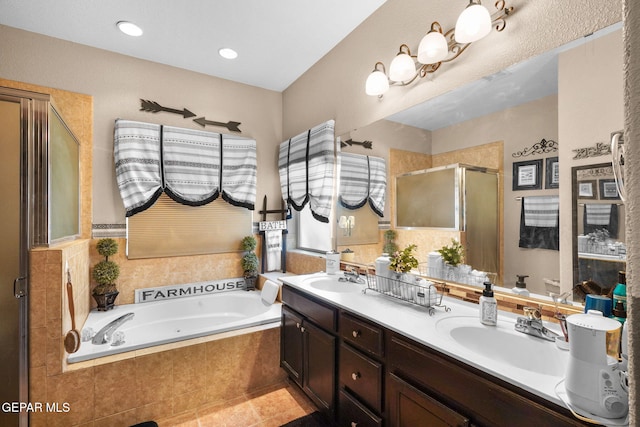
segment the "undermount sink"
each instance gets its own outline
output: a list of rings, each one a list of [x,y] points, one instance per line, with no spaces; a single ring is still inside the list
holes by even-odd
[[[339,276],[332,277],[326,276],[319,276],[305,279],[302,283],[318,290],[337,293],[350,293],[361,292],[363,289],[363,285],[345,281],[339,281]]]
[[[458,345],[477,354],[513,367],[545,375],[558,376],[565,376],[567,353],[556,348],[555,343],[515,331],[513,322],[498,319],[498,326],[487,326],[480,323],[478,317],[466,316],[454,316],[441,319],[436,324],[436,331],[453,341]]]

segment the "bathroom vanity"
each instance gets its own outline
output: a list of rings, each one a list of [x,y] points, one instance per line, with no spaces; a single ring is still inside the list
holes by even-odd
[[[529,369],[526,361],[512,360],[517,349],[508,341],[502,346],[488,340],[479,354],[453,340],[451,331],[469,328],[475,336],[487,333],[512,334],[513,319],[500,320],[497,329],[481,325],[477,317],[477,305],[460,301],[446,300],[450,313],[439,306],[431,317],[426,309],[390,299],[374,292],[362,293],[366,285],[338,282],[337,276],[315,275],[283,277],[283,324],[281,336],[281,365],[289,375],[322,410],[339,426],[536,426],[571,426],[586,425],[573,417],[553,390],[563,378],[567,355],[550,343],[537,342],[538,338],[523,335],[524,352],[537,352],[533,359],[554,359]],[[491,352],[501,353],[504,357],[491,357]]]

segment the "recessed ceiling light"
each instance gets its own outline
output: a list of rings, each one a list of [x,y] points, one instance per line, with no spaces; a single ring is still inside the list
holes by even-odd
[[[237,58],[238,54],[236,51],[230,48],[222,48],[218,50],[219,54],[219,55],[226,59],[233,59]]]
[[[135,36],[135,37],[143,35],[143,31],[140,27],[133,23],[126,21],[120,21],[115,25],[125,34],[131,36]]]

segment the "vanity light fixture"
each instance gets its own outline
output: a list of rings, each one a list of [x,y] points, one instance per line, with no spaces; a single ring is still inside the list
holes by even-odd
[[[143,34],[143,30],[137,25],[131,22],[125,21],[120,21],[116,23],[116,24],[120,31],[127,35],[135,37],[141,36]]]
[[[220,56],[226,59],[233,59],[237,58],[238,54],[234,49],[228,48],[220,48],[218,52]]]
[[[407,85],[416,80],[436,71],[442,63],[454,61],[473,42],[477,41],[486,36],[494,25],[496,31],[501,32],[506,26],[506,18],[514,12],[514,7],[506,7],[506,0],[498,0],[495,4],[496,11],[493,15],[481,4],[481,0],[469,0],[469,4],[459,16],[455,27],[444,33],[440,24],[436,20],[432,23],[429,31],[419,43],[417,55],[412,55],[408,44],[401,44],[398,52],[390,64],[388,77],[383,62],[377,62],[373,70],[366,80],[365,90],[368,95],[381,97],[389,89],[390,85]]]

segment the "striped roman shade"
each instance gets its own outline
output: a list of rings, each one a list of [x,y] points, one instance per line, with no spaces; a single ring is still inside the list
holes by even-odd
[[[328,222],[332,203],[335,158],[334,135],[334,120],[329,120],[280,144],[278,165],[283,199],[295,209],[299,211],[308,203],[314,217],[322,222]]]
[[[127,218],[152,206],[162,192],[181,204],[192,206],[200,206],[210,203],[221,194],[227,202],[250,209],[254,208],[256,193],[256,176],[257,164],[255,140],[210,132],[116,119],[114,137],[114,154],[117,179]]]
[[[116,173],[116,179],[125,208],[127,217],[147,209],[156,201],[163,191],[161,162],[160,125],[132,121],[116,120],[114,135],[114,157]]]
[[[373,211],[381,218],[384,214],[384,208],[386,188],[386,169],[385,160],[381,158],[348,153],[340,153],[340,183],[339,200],[342,206],[348,209],[358,209],[368,202]]]

